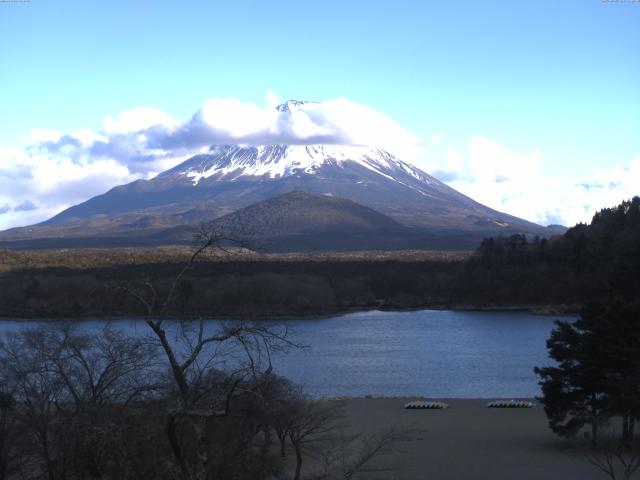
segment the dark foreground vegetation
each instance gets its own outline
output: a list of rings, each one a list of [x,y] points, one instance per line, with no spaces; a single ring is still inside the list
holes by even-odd
[[[439,307],[468,308],[525,308],[544,311],[577,310],[587,301],[607,299],[612,291],[631,299],[640,288],[640,199],[636,198],[617,207],[598,212],[590,225],[580,224],[568,230],[564,235],[547,239],[529,238],[519,235],[485,240],[474,253],[396,252],[294,255],[259,255],[244,251],[203,256],[181,280],[176,297],[167,314],[183,318],[195,315],[264,317],[279,315],[325,315],[354,309]],[[166,293],[173,276],[188,257],[188,251],[180,248],[153,249],[0,252],[0,315],[7,317],[66,317],[135,316],[147,313],[134,299],[120,295],[120,287],[141,282],[152,284],[160,293]]]
[[[99,335],[82,333],[77,322],[55,322],[9,334],[0,340],[0,480],[34,479],[62,480],[101,479],[179,479],[183,480],[234,479],[312,479],[354,478],[364,471],[372,472],[371,461],[384,454],[405,435],[395,429],[366,435],[345,435],[337,405],[308,398],[300,388],[272,372],[271,357],[302,346],[289,341],[287,328],[239,321],[211,327],[202,320],[169,321],[165,317],[180,294],[185,278],[200,257],[210,250],[222,250],[221,238],[214,230],[201,230],[197,247],[163,290],[150,280],[130,281],[115,288],[116,293],[139,304],[145,313],[144,332],[130,337],[107,326]]]
[[[202,480],[209,479],[248,480],[271,479],[332,479],[357,478],[362,471],[371,472],[371,461],[384,454],[405,435],[394,428],[367,435],[346,435],[339,407],[329,402],[308,399],[300,388],[272,372],[269,360],[274,353],[298,346],[289,343],[286,330],[236,322],[207,332],[202,321],[170,322],[156,319],[147,321],[147,333],[132,338],[107,327],[98,336],[83,334],[75,324],[58,322],[8,335],[0,344],[0,480],[163,479]]]

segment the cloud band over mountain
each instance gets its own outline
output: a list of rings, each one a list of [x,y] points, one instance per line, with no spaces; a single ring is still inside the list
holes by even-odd
[[[100,131],[85,129],[69,133],[45,130],[32,130],[20,147],[0,145],[0,229],[29,224],[44,220],[64,209],[116,186],[140,178],[148,178],[216,144],[318,144],[364,145],[382,148],[438,177],[456,189],[491,207],[544,224],[555,223],[572,224],[578,221],[587,221],[597,209],[617,203],[638,193],[637,187],[640,183],[640,157],[611,170],[581,174],[578,179],[548,177],[543,174],[541,152],[515,153],[494,140],[478,134],[471,138],[466,149],[449,147],[439,134],[430,132],[431,141],[422,142],[419,137],[371,107],[341,98],[319,102],[292,103],[291,108],[276,108],[280,101],[269,93],[266,105],[261,106],[231,98],[214,98],[207,101],[190,119],[183,121],[154,108],[135,108],[104,118]]]

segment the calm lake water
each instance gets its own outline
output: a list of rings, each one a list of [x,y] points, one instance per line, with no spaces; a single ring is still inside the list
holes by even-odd
[[[274,370],[304,386],[312,396],[415,395],[445,398],[533,397],[540,393],[533,367],[549,364],[545,343],[556,319],[572,317],[541,316],[518,312],[471,312],[422,310],[407,312],[363,312],[322,319],[290,320],[284,322],[291,330],[294,341],[310,347],[273,358]],[[147,327],[140,321],[119,320],[111,322],[117,327],[135,335],[147,334]],[[0,321],[0,335],[5,332],[35,325],[39,322]],[[82,321],[82,330],[97,331],[105,324],[105,320]],[[218,321],[210,320],[210,326],[214,327]]]

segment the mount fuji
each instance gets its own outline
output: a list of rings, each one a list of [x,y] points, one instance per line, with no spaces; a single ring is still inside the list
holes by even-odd
[[[139,244],[171,242],[185,238],[175,233],[189,224],[217,219],[224,223],[224,217],[254,204],[295,192],[305,192],[309,195],[294,195],[276,208],[281,222],[284,204],[292,217],[303,219],[296,232],[315,234],[319,222],[312,213],[297,217],[293,211],[299,208],[326,212],[323,199],[334,197],[347,200],[332,204],[332,211],[355,203],[378,213],[387,227],[392,222],[397,228],[380,230],[375,248],[385,248],[382,231],[393,232],[388,247],[432,248],[434,237],[437,244],[469,249],[484,237],[517,233],[545,236],[563,232],[562,227],[545,227],[489,208],[456,191],[425,172],[383,150],[360,146],[318,144],[306,145],[282,145],[213,145],[207,153],[197,155],[149,180],[139,180],[120,186],[68,209],[41,224],[0,232],[0,241],[49,245],[61,244]],[[256,220],[262,225],[270,222],[264,216],[275,209],[253,209],[260,218],[246,214],[242,217],[250,230]],[[281,114],[293,114],[304,102],[290,101],[277,107]],[[328,240],[331,230],[324,217],[322,224]],[[408,244],[398,241],[399,237],[413,239]],[[339,248],[327,240],[326,249]],[[371,248],[362,237],[362,249]],[[335,235],[340,236],[340,228],[336,227]]]

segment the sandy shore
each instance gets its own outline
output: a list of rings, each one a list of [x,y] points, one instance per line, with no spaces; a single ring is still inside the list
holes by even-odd
[[[394,426],[405,426],[414,429],[405,440],[398,444],[397,451],[377,462],[394,470],[365,476],[371,479],[490,480],[594,480],[606,478],[600,471],[589,465],[573,443],[559,438],[549,430],[544,412],[540,406],[530,409],[487,409],[485,400],[445,400],[451,407],[446,410],[404,410],[405,399],[376,399],[361,398],[339,401],[344,407],[347,421],[354,432],[373,432]]]

